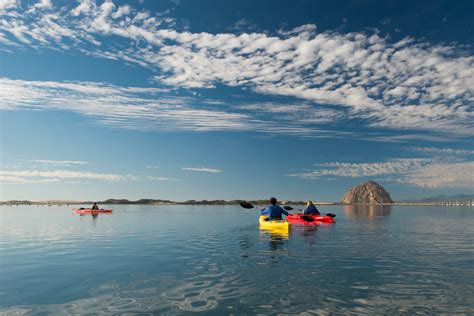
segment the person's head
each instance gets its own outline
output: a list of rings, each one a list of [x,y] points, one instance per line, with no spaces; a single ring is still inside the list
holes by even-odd
[[[308,200],[306,206],[307,204],[307,208],[308,207],[314,204],[313,203],[311,200]]]
[[[277,199],[275,197],[271,197],[269,200],[270,204],[272,205],[276,205],[277,203]]]
[[[95,203],[94,201],[93,205],[97,205],[96,201]]]

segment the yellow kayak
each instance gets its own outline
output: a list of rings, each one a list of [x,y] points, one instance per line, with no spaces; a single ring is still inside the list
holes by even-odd
[[[259,220],[260,228],[264,229],[273,230],[282,230],[284,231],[289,229],[290,225],[286,220],[276,220],[268,221],[268,216],[260,216]]]

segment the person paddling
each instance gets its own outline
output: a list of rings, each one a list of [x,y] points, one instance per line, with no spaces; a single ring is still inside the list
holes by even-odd
[[[95,201],[91,209],[92,210],[99,210],[99,208],[96,202]]]
[[[271,197],[269,201],[271,205],[266,209],[262,209],[260,213],[262,215],[268,215],[269,219],[268,220],[270,221],[274,219],[278,220],[282,220],[282,214],[288,215],[288,212],[281,207],[277,204],[277,200],[275,197]]]
[[[316,207],[313,203],[312,201],[308,200],[306,206],[307,206],[304,211],[303,213],[306,215],[320,215],[320,213]]]

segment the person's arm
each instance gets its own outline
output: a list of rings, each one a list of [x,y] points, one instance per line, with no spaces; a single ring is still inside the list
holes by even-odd
[[[260,212],[261,215],[268,215],[269,213],[269,209],[262,209]]]
[[[303,214],[307,215],[309,210],[309,209],[310,208],[306,207],[303,212]]]
[[[287,217],[288,213],[285,209],[280,207],[282,213],[286,215]]]

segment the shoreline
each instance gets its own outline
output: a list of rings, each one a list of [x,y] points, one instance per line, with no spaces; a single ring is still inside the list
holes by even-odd
[[[121,199],[110,199],[103,201],[97,201],[96,203],[100,205],[204,205],[208,206],[215,205],[219,205],[223,206],[228,205],[238,205],[242,200],[232,200],[228,201],[224,200],[190,200],[181,202],[177,201],[165,200],[141,199],[141,200],[132,201]],[[326,206],[333,205],[344,205],[367,206],[465,206],[470,207],[474,206],[474,201],[470,200],[464,201],[444,201],[422,202],[413,201],[375,204],[364,203],[344,204],[340,202],[314,201],[316,205]],[[57,206],[92,205],[95,201],[52,200],[40,201],[18,200],[10,200],[6,201],[0,201],[0,206],[40,206]],[[304,201],[282,201],[280,205],[303,205],[307,203]],[[268,200],[245,200],[248,202],[255,205],[268,205]]]

